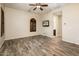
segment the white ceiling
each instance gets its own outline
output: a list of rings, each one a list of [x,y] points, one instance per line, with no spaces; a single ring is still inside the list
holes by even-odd
[[[47,3],[48,5],[48,7],[43,7],[43,11],[39,10],[41,9],[36,9],[34,12],[33,9],[35,7],[29,6],[29,3],[5,3],[5,6],[8,7],[18,9],[30,12],[35,13],[41,13],[39,14],[43,13],[47,13],[56,8],[61,7],[65,4],[61,3]]]

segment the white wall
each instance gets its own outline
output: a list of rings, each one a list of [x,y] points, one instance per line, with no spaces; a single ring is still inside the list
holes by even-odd
[[[63,41],[66,41],[71,43],[79,44],[79,28],[78,25],[79,25],[79,4],[68,4],[63,7],[62,10],[59,10],[58,9],[56,11],[53,11],[47,14],[49,14],[41,15],[41,23],[40,24],[42,24],[42,22],[43,20],[49,20],[50,24],[49,25],[50,25],[49,27],[42,27],[42,25],[41,25],[40,29],[41,28],[40,31],[42,35],[44,35],[44,36],[49,36],[49,37],[52,37],[53,36],[54,23],[53,23],[53,20],[54,20],[54,14],[59,12],[62,11],[62,18],[61,17],[59,17],[57,22],[60,23],[60,27],[62,25],[62,29],[61,28],[58,28],[59,32],[57,33],[58,35],[62,35],[62,39]],[[62,33],[61,30],[62,30]],[[60,20],[60,19],[62,19]],[[63,20],[61,21],[61,20]],[[63,23],[61,24],[61,23]],[[59,26],[58,26],[59,27]],[[61,32],[61,33],[60,32]]]
[[[61,12],[61,8],[57,8],[59,9],[56,9],[47,14],[45,14],[41,15],[40,19],[41,17],[41,24],[40,22],[41,26],[40,25],[41,30],[40,31],[41,35],[47,36],[52,38],[53,36],[53,29],[57,28],[56,27],[56,24],[54,27],[54,21],[55,17],[54,14],[57,13]],[[42,24],[42,22],[45,20],[49,20],[49,27],[43,27]]]
[[[2,44],[1,43],[2,39],[1,38],[1,4],[0,7],[0,48]]]
[[[57,36],[63,37],[62,36],[62,16],[61,15],[57,15],[57,23],[56,21],[57,27]]]
[[[59,9],[53,11],[47,14],[43,15],[39,15],[31,13],[30,13],[23,11],[11,8],[6,7],[5,10],[5,36],[6,40],[11,39],[13,39],[23,37],[32,36],[41,34],[42,35],[50,37],[53,37],[53,31],[54,27],[53,20],[54,19],[53,15],[54,11],[55,13],[60,11],[59,10]],[[62,8],[62,30],[63,40],[69,42],[77,44],[79,44],[79,30],[78,32],[79,28],[78,26],[79,24],[79,4],[69,4],[65,6]],[[37,22],[37,32],[30,32],[30,18],[32,18],[32,17],[36,18]],[[49,27],[42,27],[42,21],[44,21],[45,20],[49,20]]]
[[[3,43],[4,43],[5,36],[4,34],[1,38],[1,7],[4,11],[4,5],[2,4],[0,4],[0,49]]]
[[[39,24],[38,26],[39,22],[39,19],[37,14],[30,13],[23,11],[11,8],[6,7],[5,10],[5,40],[12,39],[25,37],[30,36],[39,35],[39,31],[38,33],[39,29]],[[35,18],[37,23],[37,28],[36,26],[37,30],[36,32],[30,32],[30,20],[31,18]]]
[[[1,36],[1,3],[0,5],[0,38]]]
[[[58,16],[56,15],[54,15],[53,17],[54,25],[53,23],[54,28],[52,28],[56,30],[56,37],[57,37],[59,33],[58,32],[59,28],[58,24],[59,25],[58,21],[59,22]]]
[[[63,21],[62,26],[62,30],[63,40],[69,42],[77,44],[79,44],[79,4],[69,4],[63,7],[65,8],[61,9],[63,10],[62,15],[63,19],[62,17],[62,23]]]
[[[53,37],[53,16],[50,12],[49,14],[42,15],[41,20],[41,24],[40,22],[41,26],[41,31],[40,29],[41,33],[40,31],[41,35],[42,35],[50,37]],[[45,20],[49,20],[49,27],[43,27],[42,24],[42,22]]]

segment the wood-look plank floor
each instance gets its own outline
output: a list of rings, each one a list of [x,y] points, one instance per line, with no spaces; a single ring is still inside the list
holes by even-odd
[[[10,40],[6,40],[3,45],[1,49],[0,47],[0,55],[3,56],[79,56],[79,46],[74,44],[69,43],[62,41],[61,42],[61,38],[56,38],[52,39],[48,37],[44,36],[43,36],[39,35],[41,36],[37,36],[25,38]]]

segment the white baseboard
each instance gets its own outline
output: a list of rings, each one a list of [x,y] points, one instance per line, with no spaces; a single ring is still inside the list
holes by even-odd
[[[0,45],[0,49],[1,48],[4,42],[4,41],[5,40],[1,41]]]
[[[0,48],[1,48],[5,40],[4,41],[5,37],[3,35],[0,39]]]

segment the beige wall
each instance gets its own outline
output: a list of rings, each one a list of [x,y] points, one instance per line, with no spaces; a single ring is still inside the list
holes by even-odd
[[[39,31],[38,33],[39,29],[39,22],[38,15],[36,14],[30,13],[23,11],[11,8],[6,7],[5,10],[5,40],[12,39],[25,37],[30,36],[39,35]],[[31,18],[35,18],[37,23],[37,28],[36,26],[37,30],[36,32],[30,32],[30,20]]]
[[[77,44],[79,44],[79,4],[71,4],[64,6],[65,7],[61,10],[63,11],[62,14],[62,18],[63,16],[62,21],[62,30],[63,40],[69,42]]]

